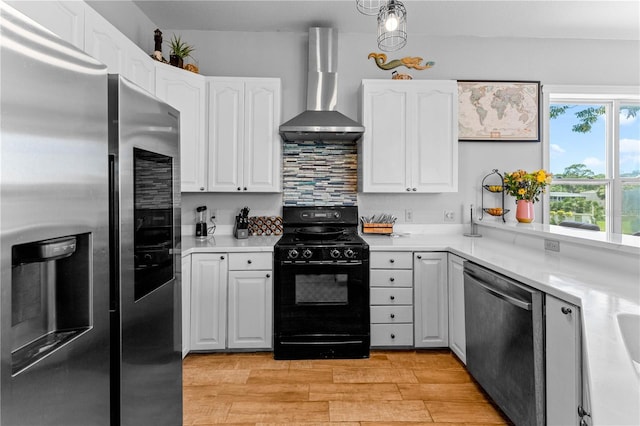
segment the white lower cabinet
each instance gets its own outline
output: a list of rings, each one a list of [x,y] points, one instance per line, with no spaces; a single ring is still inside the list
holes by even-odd
[[[449,343],[448,336],[448,293],[447,270],[447,252],[422,252],[414,254],[414,270],[415,316],[414,320],[415,338],[415,347],[419,348],[442,347],[448,347]]]
[[[228,328],[227,347],[238,349],[272,349],[273,321],[273,302],[272,253],[230,253],[229,289],[228,294]]]
[[[272,349],[272,307],[273,301],[272,256],[271,252],[255,253],[195,253],[191,255],[191,282],[190,351],[205,351],[229,349]]]
[[[181,302],[182,336],[182,354],[183,358],[189,353],[190,347],[190,329],[191,307],[191,254],[182,258],[181,265]]]
[[[412,252],[373,252],[370,256],[370,295],[371,347],[413,347],[413,285]]]
[[[224,349],[226,345],[227,290],[228,268],[228,255],[224,253],[193,253],[191,264],[191,313],[190,350],[200,351]]]
[[[449,286],[448,290],[449,328],[449,347],[464,364],[466,364],[465,310],[464,299],[464,286],[463,265],[464,259],[456,255],[448,253],[448,280]]]
[[[578,414],[578,407],[582,405],[581,347],[580,308],[547,294],[545,315],[546,321],[546,391],[547,425],[579,425],[581,419]],[[589,418],[585,417],[585,421],[589,422]]]

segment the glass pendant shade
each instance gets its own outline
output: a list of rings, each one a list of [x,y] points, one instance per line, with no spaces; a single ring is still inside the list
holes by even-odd
[[[381,5],[387,1],[384,0],[356,0],[357,10],[362,14],[370,16],[374,16],[378,15]]]
[[[379,49],[383,51],[395,51],[400,49],[406,45],[407,39],[407,31],[406,27],[407,23],[406,14],[406,10],[403,4],[399,1],[393,0],[389,0],[387,4],[381,7],[378,14],[378,36],[377,40]]]

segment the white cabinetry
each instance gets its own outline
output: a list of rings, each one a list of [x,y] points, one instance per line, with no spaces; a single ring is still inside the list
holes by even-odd
[[[371,270],[370,271],[371,347],[393,347],[397,346],[406,347],[413,346],[413,289],[412,252],[371,252],[370,257]]]
[[[546,294],[546,391],[547,425],[576,425],[580,423],[578,408],[581,404],[582,396],[580,319],[580,308]]]
[[[404,81],[382,80],[362,80],[362,120],[366,130],[362,138],[360,155],[363,192],[456,192],[458,183],[457,122],[457,82],[449,80],[422,80]]]
[[[228,323],[228,348],[239,348],[272,349],[272,310],[273,302],[272,289],[273,285],[272,270],[272,253],[229,253],[229,260]]]
[[[209,112],[208,153],[209,163],[208,190],[216,192],[280,192],[280,140],[277,127],[280,123],[280,80],[263,78],[211,78],[209,82]]]
[[[447,253],[437,252],[425,252],[423,253],[415,253],[414,268],[415,312],[415,347],[448,347],[448,308]]]
[[[156,67],[156,96],[180,111],[181,181],[181,188],[182,192],[197,191],[205,191],[206,187],[206,105],[206,79],[199,75],[164,64],[158,63]]]
[[[19,0],[17,1],[7,1],[10,5],[48,29],[59,37],[80,49],[84,49],[84,16],[85,10],[88,6],[84,2],[74,1],[29,1]]]
[[[97,12],[90,7],[85,8],[85,27],[84,48],[85,52],[107,65],[109,73],[116,73],[122,75],[150,93],[154,93],[155,87],[155,70],[154,61],[136,45],[120,32]]]
[[[449,346],[462,362],[466,365],[466,348],[465,325],[464,287],[463,266],[464,259],[449,252],[448,259],[448,280],[449,286],[448,290],[449,326]]]
[[[224,349],[226,340],[227,294],[227,283],[228,261],[226,253],[193,253],[191,264],[192,269],[191,280],[191,328],[190,335],[191,341],[190,350],[207,350]]]
[[[182,340],[182,354],[183,358],[187,355],[190,349],[190,329],[191,307],[191,254],[182,258],[181,265],[181,296]]]

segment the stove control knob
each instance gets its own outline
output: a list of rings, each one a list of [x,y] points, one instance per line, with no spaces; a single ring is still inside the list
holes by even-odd
[[[330,256],[335,259],[339,258],[341,254],[339,250],[337,249],[332,249],[330,252]]]
[[[289,259],[296,259],[299,255],[298,251],[296,249],[292,249],[288,251],[287,255]]]
[[[303,258],[308,259],[312,256],[313,253],[312,252],[310,249],[305,249],[303,253],[302,254]]]
[[[344,256],[349,259],[355,258],[354,257],[356,253],[355,252],[355,251],[349,248],[344,251]]]

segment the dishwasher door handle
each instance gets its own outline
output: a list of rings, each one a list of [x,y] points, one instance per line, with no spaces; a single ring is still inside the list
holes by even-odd
[[[484,282],[479,280],[475,277],[467,272],[464,272],[464,278],[469,280],[473,283],[481,287],[486,291],[491,294],[517,307],[530,311],[532,310],[532,303],[525,301],[504,293],[492,287],[488,284]]]

